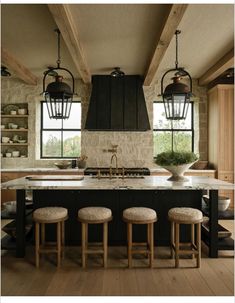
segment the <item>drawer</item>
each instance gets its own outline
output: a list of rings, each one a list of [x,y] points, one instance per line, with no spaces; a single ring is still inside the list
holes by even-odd
[[[233,182],[234,178],[234,174],[233,172],[223,173],[219,172],[218,175],[218,179],[225,181],[228,181]]]

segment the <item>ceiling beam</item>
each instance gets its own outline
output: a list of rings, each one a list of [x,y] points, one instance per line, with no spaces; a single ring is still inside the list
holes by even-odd
[[[1,62],[5,65],[6,65],[8,69],[12,70],[16,75],[18,77],[26,83],[32,85],[37,85],[37,78],[33,73],[32,75],[31,71],[27,68],[17,59],[7,50],[5,48],[1,47]]]
[[[81,42],[78,31],[76,27],[68,5],[64,4],[48,4],[49,9],[61,33],[76,67],[84,83],[91,83],[91,77],[86,60]]]
[[[169,13],[164,23],[161,31],[160,36],[157,42],[155,51],[150,64],[147,71],[144,82],[144,86],[150,86],[152,83],[154,79],[157,72],[159,66],[168,47],[182,18],[186,10],[188,5],[186,4],[172,4]]]
[[[202,86],[206,85],[210,82],[212,81],[219,76],[225,71],[230,68],[234,67],[234,49],[232,49],[221,58],[210,68],[199,78],[199,85]]]

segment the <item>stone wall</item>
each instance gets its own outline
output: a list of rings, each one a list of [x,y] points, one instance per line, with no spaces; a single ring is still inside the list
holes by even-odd
[[[126,166],[133,167],[137,166],[154,167],[153,156],[153,138],[152,131],[140,132],[93,132],[84,130],[85,121],[88,108],[90,92],[90,86],[83,84],[80,80],[76,80],[76,91],[82,103],[82,135],[81,144],[82,154],[88,155],[88,166],[109,166],[111,154],[104,151],[111,148],[112,144],[118,144],[118,161],[120,166]],[[29,158],[17,158],[13,159],[2,158],[2,168],[25,167],[53,167],[54,160],[43,160],[39,158],[40,120],[40,104],[42,88],[42,82],[35,86],[27,85],[18,79],[8,78],[2,78],[1,97],[2,103],[28,103],[29,113],[29,132],[28,136],[29,140]],[[193,84],[194,93],[197,97],[195,99],[195,151],[200,153],[201,159],[207,160],[207,102],[206,89],[198,86],[196,79]],[[150,87],[145,87],[144,90],[151,128],[153,119],[153,101],[159,100],[158,94],[160,93],[158,85]]]

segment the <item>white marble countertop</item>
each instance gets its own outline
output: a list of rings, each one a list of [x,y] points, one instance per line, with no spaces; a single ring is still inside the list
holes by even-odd
[[[66,177],[61,175],[61,180],[47,180],[41,181],[29,180],[24,177],[24,178],[15,179],[1,184],[1,189],[38,189],[61,190],[131,190],[129,189],[138,190],[198,190],[202,189],[209,190],[221,190],[219,189],[228,190],[235,190],[234,184],[223,181],[217,179],[206,177],[187,177],[189,181],[183,182],[177,182],[167,181],[168,177],[162,176],[146,176],[143,178],[137,178],[133,179],[129,178],[124,179],[97,179],[89,176],[85,176],[83,180],[62,180]]]
[[[214,172],[217,170],[213,169],[202,169],[204,170],[200,169],[189,169],[185,171],[188,172],[198,172],[198,173],[202,172],[207,173]],[[157,168],[150,168],[150,172],[153,173],[162,172],[166,172],[170,173],[165,169],[160,167],[155,167]]]
[[[3,168],[2,167],[1,172],[36,172],[64,172],[62,173],[67,172],[69,173],[74,172],[80,172],[80,173],[84,172],[84,169],[73,168],[63,169],[59,169],[54,167],[48,168],[39,167],[36,167],[32,168]],[[205,173],[214,172],[217,170],[209,169],[200,170],[194,169],[188,169],[187,172],[203,172]],[[162,172],[166,172],[168,171],[163,168],[157,167],[153,167],[155,168],[150,168],[150,172],[153,173]]]
[[[1,169],[1,172],[36,172],[34,173],[39,172],[69,172],[67,173],[76,172],[74,173],[78,172],[83,173],[84,171],[84,169],[73,168],[61,169],[55,167],[47,168],[39,167],[35,167],[37,168],[5,168]]]

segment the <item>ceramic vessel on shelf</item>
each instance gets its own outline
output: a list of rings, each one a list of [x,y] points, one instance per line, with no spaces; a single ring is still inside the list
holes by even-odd
[[[12,151],[12,156],[15,157],[19,157],[20,156],[20,152],[18,151]]]
[[[67,169],[71,164],[71,162],[69,161],[64,160],[64,161],[54,163],[55,167],[56,166],[60,169]]]
[[[18,142],[19,138],[19,136],[18,135],[14,135],[12,139],[13,142],[16,143]]]
[[[10,139],[9,137],[2,137],[2,143],[8,143]]]
[[[9,202],[4,202],[3,205],[7,212],[10,213],[16,213],[16,201],[7,201]]]
[[[27,109],[18,109],[18,114],[21,115],[26,115],[27,113]]]
[[[222,196],[218,196],[218,211],[226,211],[228,208],[230,204],[230,199],[228,197]],[[203,199],[205,202],[208,207],[209,205],[209,196],[207,195],[203,195]]]

